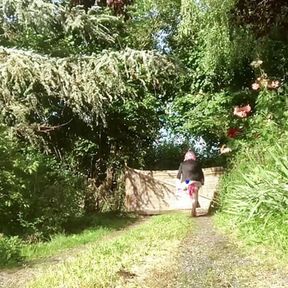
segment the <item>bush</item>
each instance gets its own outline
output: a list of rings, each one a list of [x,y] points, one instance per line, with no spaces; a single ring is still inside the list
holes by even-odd
[[[22,243],[19,239],[18,237],[11,237],[9,238],[2,235],[0,235],[0,266],[4,266],[15,263],[19,262],[22,260],[21,253],[21,249]]]
[[[40,237],[44,239],[51,234],[62,230],[62,226],[69,217],[81,212],[83,201],[83,196],[82,179],[74,175],[53,158],[42,154],[31,148],[24,148],[11,138],[5,128],[1,126],[0,149],[0,227],[0,233],[11,235],[16,235],[20,234],[28,236],[30,240],[35,240]]]

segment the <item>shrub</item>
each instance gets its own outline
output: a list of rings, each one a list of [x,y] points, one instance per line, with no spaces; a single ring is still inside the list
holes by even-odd
[[[11,237],[9,238],[2,235],[0,235],[0,266],[4,266],[10,264],[16,263],[20,261],[21,261],[22,257],[21,256],[21,247],[22,243],[19,239],[18,237]]]
[[[31,148],[23,148],[11,138],[5,128],[1,126],[0,149],[0,218],[0,233],[15,235],[20,234],[29,235],[33,235],[30,240],[41,237],[47,237],[51,234],[60,231],[64,222],[70,217],[81,212],[81,206],[83,199],[82,179],[74,175],[70,172],[53,158],[42,154]]]

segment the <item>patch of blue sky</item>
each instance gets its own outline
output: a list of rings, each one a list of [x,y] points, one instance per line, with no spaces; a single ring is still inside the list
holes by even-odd
[[[162,29],[154,34],[154,39],[156,42],[156,48],[157,50],[168,54],[169,53],[171,52],[171,48],[167,40],[169,36],[172,33],[167,29]]]

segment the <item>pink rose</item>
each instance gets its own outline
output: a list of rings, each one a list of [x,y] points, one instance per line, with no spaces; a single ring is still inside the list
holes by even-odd
[[[257,83],[253,83],[252,85],[252,89],[255,91],[259,90],[260,89],[260,85]]]
[[[252,110],[250,104],[248,104],[248,105],[240,107],[238,106],[234,107],[234,111],[233,113],[234,115],[239,117],[241,118],[245,118],[250,114]]]

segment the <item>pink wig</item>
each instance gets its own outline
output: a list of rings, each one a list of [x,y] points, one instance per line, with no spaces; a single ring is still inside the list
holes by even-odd
[[[184,161],[191,160],[196,160],[196,156],[194,152],[190,151],[189,151],[185,154]]]

